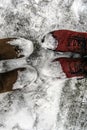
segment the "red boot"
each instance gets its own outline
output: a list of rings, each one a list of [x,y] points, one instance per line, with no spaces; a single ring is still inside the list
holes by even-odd
[[[78,77],[86,77],[87,75],[87,60],[85,57],[84,59],[80,58],[73,58],[75,59],[71,58],[57,58],[59,59],[55,59],[54,62],[56,61],[60,62],[63,72],[65,73],[67,78]]]
[[[68,30],[58,30],[54,31],[48,34],[48,39],[46,35],[42,41],[43,42],[44,42],[47,44],[52,44],[50,45],[54,44],[54,47],[56,48],[50,48],[48,49],[53,49],[57,51],[66,52],[70,52],[79,53],[83,55],[86,55],[87,53],[87,33],[79,32],[72,31]],[[53,41],[53,44],[52,42],[50,41]],[[46,43],[48,42],[50,42],[50,43]],[[49,36],[50,34],[50,38]],[[53,39],[54,37],[54,41]]]

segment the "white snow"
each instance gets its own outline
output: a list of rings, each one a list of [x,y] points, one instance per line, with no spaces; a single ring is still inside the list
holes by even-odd
[[[57,77],[59,79],[66,78],[66,76],[62,69],[62,68],[59,62],[54,62],[50,61],[50,62],[47,63],[47,61],[41,69],[41,72],[40,73],[46,76],[51,77],[55,77],[56,78]]]
[[[41,46],[46,49],[50,49],[55,50],[58,44],[58,42],[54,39],[50,33],[48,35],[47,33],[43,40],[45,41],[42,41],[42,42]]]
[[[2,60],[0,63],[0,68],[1,66],[0,70],[0,74],[1,73],[15,69],[19,68],[23,68],[26,64],[27,66],[26,58],[24,57],[22,58],[15,59],[7,60]]]
[[[20,86],[21,90],[17,91],[0,94],[0,130],[83,130],[87,130],[86,120],[87,108],[86,110],[87,105],[86,94],[87,96],[86,86],[87,82],[86,79],[81,80],[77,81],[75,78],[70,80],[66,79],[61,79],[55,78],[60,71],[62,77],[66,76],[62,73],[61,68],[58,63],[52,64],[51,61],[55,58],[62,56],[70,57],[70,53],[61,54],[63,53],[56,53],[52,51],[47,49],[51,47],[53,50],[56,46],[52,43],[56,43],[53,38],[46,34],[56,29],[68,29],[80,31],[87,31],[87,0],[5,0],[0,0],[0,38],[7,37],[17,37],[17,39],[10,42],[10,44],[15,45],[19,45],[20,48],[24,50],[19,55],[24,54],[26,58],[12,59],[10,60],[0,61],[0,73],[11,70],[21,67],[26,67],[26,69],[23,73],[21,72],[18,73],[18,80],[14,85],[14,89]],[[41,41],[45,35],[46,37],[45,43],[44,41],[43,45]],[[31,62],[27,63],[26,59],[29,55]],[[34,57],[31,53],[35,52]],[[3,67],[4,64],[9,67]],[[21,88],[26,84],[28,86]],[[35,51],[35,45],[37,48]],[[40,48],[38,50],[39,44]],[[58,69],[57,64],[59,67]]]
[[[13,89],[21,88],[26,87],[32,85],[35,80],[36,82],[37,76],[37,70],[36,72],[35,68],[31,67],[33,66],[27,65],[22,67],[26,68],[25,69],[25,70],[18,73],[18,77],[16,82],[13,86]]]

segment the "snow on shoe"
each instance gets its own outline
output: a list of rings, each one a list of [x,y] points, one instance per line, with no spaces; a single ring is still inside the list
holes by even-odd
[[[55,48],[57,48],[58,43],[56,39],[53,37],[51,33],[49,33],[43,37],[41,46],[46,49],[50,49],[55,50]]]
[[[16,59],[2,60],[0,62],[0,73],[2,73],[13,70],[19,68],[23,68],[26,64],[27,66],[27,62],[25,57],[23,57],[21,58]]]
[[[7,38],[3,39],[0,39],[0,60],[3,60],[16,58],[23,57],[23,56],[28,57],[33,51],[33,46],[32,42],[23,38]]]
[[[34,49],[33,47],[33,43],[29,40],[22,38],[16,38],[18,39],[14,39],[14,40],[10,42],[9,41],[10,45],[17,46],[19,47],[21,51],[20,50],[18,56],[21,56],[22,55],[26,57],[30,56],[30,53],[31,55]]]
[[[25,66],[22,68],[17,69],[4,73],[0,73],[0,93],[5,92],[12,91],[16,89],[20,89],[27,86],[31,85],[36,79],[37,78],[37,74],[36,70],[32,67],[28,65],[29,66]]]

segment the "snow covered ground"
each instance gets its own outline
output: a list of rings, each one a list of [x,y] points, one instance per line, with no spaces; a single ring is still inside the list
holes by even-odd
[[[69,29],[79,31],[87,31],[87,0],[0,0],[0,38],[13,37],[20,37],[27,40],[32,41],[34,46],[34,50],[32,54],[29,58],[27,64],[33,66],[37,72],[37,77],[35,81],[31,84],[27,85],[27,87],[11,92],[0,94],[0,130],[87,130],[87,80],[85,79],[80,80],[74,79],[56,79],[51,71],[50,76],[44,74],[48,74],[48,70],[47,65],[45,68],[45,64],[55,57],[63,56],[62,54],[58,54],[49,50],[44,49],[42,45],[41,40],[45,34],[56,29]],[[56,71],[53,67],[52,70]],[[18,65],[21,63],[18,61]],[[28,52],[25,54],[28,55]],[[34,76],[34,72],[32,75]],[[68,56],[67,54],[64,55]]]

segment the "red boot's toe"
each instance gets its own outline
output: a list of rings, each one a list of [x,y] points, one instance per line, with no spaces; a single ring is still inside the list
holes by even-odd
[[[87,63],[86,59],[76,58],[72,59],[74,58],[57,58],[59,59],[55,59],[54,62],[56,61],[60,62],[63,72],[65,73],[67,78],[76,77],[85,77],[87,72]]]
[[[67,30],[58,30],[51,32],[52,36],[57,40],[58,44],[57,48],[54,50],[58,51],[67,52],[71,52],[78,53],[86,55],[87,53],[87,33],[78,32]]]

